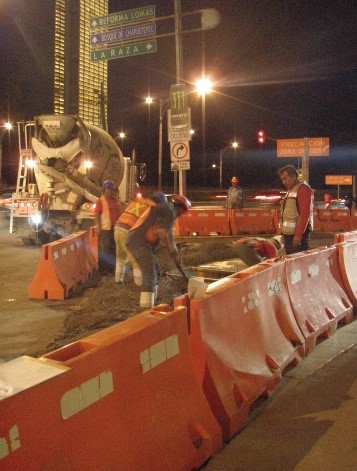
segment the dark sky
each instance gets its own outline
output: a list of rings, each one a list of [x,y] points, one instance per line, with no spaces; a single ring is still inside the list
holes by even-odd
[[[298,163],[296,159],[277,159],[275,142],[269,139],[262,148],[257,144],[256,133],[263,128],[269,138],[330,137],[330,157],[310,159],[312,184],[322,187],[325,173],[357,173],[356,69],[357,57],[356,25],[357,11],[354,1],[304,0],[182,0],[182,13],[203,8],[217,8],[223,17],[218,27],[207,32],[186,34],[183,39],[183,78],[192,91],[195,80],[201,76],[203,64],[214,85],[214,91],[206,97],[206,139],[208,184],[218,184],[218,177],[210,167],[212,163],[218,163],[218,152],[235,139],[241,144],[237,154],[227,153],[224,159],[224,185],[233,173],[238,173],[245,185],[275,184],[275,168],[288,163]],[[29,119],[36,115],[52,111],[53,43],[51,28],[54,0],[1,0],[0,5],[0,41],[1,119],[9,114],[17,119]],[[175,44],[173,36],[158,39],[158,51],[152,54],[109,61],[108,123],[111,135],[122,129],[128,134],[123,146],[126,154],[136,147],[139,160],[146,161],[149,169],[148,179],[156,180],[159,110],[157,102],[149,107],[142,102],[149,92],[154,98],[167,94],[171,84],[176,83]],[[196,133],[191,145],[191,171],[186,173],[190,184],[198,183],[202,156],[202,117],[201,100],[193,91],[190,95],[193,127]],[[174,11],[174,0],[110,0],[110,13],[148,5],[156,5],[156,17],[172,15]],[[157,21],[158,34],[174,31],[174,23],[172,19]],[[170,180],[169,149],[164,133],[164,175]],[[166,114],[163,121],[166,133]]]

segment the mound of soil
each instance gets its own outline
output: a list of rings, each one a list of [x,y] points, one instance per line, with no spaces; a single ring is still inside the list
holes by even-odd
[[[85,337],[97,331],[134,316],[144,310],[139,306],[140,290],[134,283],[130,266],[126,272],[123,286],[114,282],[114,276],[106,276],[102,277],[96,272],[74,295],[74,302],[71,306],[71,311],[65,320],[63,332],[47,347],[46,352],[52,351],[62,346]],[[234,250],[234,246],[231,241],[211,240],[206,241],[178,243],[184,267],[192,267],[215,261],[222,261],[236,257]],[[159,283],[157,304],[161,303],[168,304],[172,309],[174,298],[187,292],[187,281],[180,276],[166,249],[162,248],[157,254],[159,263],[163,273]],[[241,269],[245,268],[243,262]]]

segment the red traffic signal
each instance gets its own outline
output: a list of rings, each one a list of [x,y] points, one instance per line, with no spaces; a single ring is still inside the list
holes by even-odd
[[[265,132],[263,130],[259,130],[258,133],[258,141],[261,145],[262,144],[264,143],[266,138],[265,136]]]

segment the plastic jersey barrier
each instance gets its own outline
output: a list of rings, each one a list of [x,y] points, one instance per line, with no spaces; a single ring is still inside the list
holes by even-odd
[[[338,233],[334,234],[334,243],[336,244],[340,242],[347,241],[353,241],[357,240],[357,231],[347,231],[349,232]]]
[[[357,310],[357,237],[356,240],[344,242],[337,245],[338,257],[342,280],[343,280],[344,287],[350,299],[354,306],[355,310]]]
[[[232,235],[243,234],[274,234],[276,231],[275,227],[276,223],[275,210],[267,209],[258,209],[250,208],[252,209],[234,210],[230,210],[230,222]]]
[[[95,259],[88,240],[89,235],[87,231],[81,231],[60,240],[44,245],[41,249],[39,263],[35,275],[28,288],[28,297],[31,299],[51,299],[62,300],[66,298],[72,290],[85,281],[88,277],[97,267],[97,263]]]
[[[339,209],[314,209],[314,231],[328,232],[349,231],[351,228],[350,212],[348,209]]]
[[[91,254],[94,259],[95,264],[97,269],[98,265],[98,239],[95,226],[92,226],[88,231],[88,240],[89,246],[91,250]]]
[[[287,339],[296,347],[300,356],[306,356],[305,347],[305,339],[296,321],[290,302],[287,285],[285,259],[275,258],[277,259],[270,259],[230,276],[239,279],[245,278],[249,275],[261,273],[258,277],[262,279],[259,282],[261,288],[259,292],[260,301],[269,316],[275,316],[281,330]]]
[[[228,215],[228,210],[224,209],[197,209],[193,208],[187,213],[176,219],[176,236],[198,235],[202,236],[217,235],[229,235],[230,233]]]
[[[203,299],[190,299],[190,340],[195,367],[207,399],[223,431],[223,439],[228,439],[241,430],[247,419],[251,405],[257,398],[272,391],[281,380],[282,372],[288,364],[295,363],[300,359],[296,349],[283,333],[278,320],[279,315],[284,316],[282,305],[275,307],[282,311],[277,315],[274,311],[274,300],[270,298],[268,280],[274,285],[274,271],[268,267],[260,273],[250,273],[246,278],[240,279],[228,277],[211,284]],[[292,319],[282,322],[288,324]]]
[[[294,313],[299,326],[305,337],[305,346],[307,353],[314,347],[319,336],[329,336],[336,330],[338,321],[350,322],[353,316],[353,307],[344,289],[338,262],[336,245],[331,247],[312,250],[288,256],[285,260],[286,266],[286,273],[289,295]]]
[[[186,311],[183,307],[170,312],[168,306],[161,306],[153,310],[144,312],[123,322],[39,358],[22,357],[0,365],[2,418],[0,425],[0,467],[2,471],[18,470],[35,471],[46,469],[53,471],[66,469],[73,471],[109,470],[146,471],[189,470],[200,467],[210,456],[220,451],[222,444],[221,430],[208,405],[193,368],[187,330]]]

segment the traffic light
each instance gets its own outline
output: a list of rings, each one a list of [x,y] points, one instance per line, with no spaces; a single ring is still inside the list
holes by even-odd
[[[264,143],[266,138],[265,137],[265,132],[263,130],[259,130],[258,133],[258,141],[261,145],[262,144]]]

